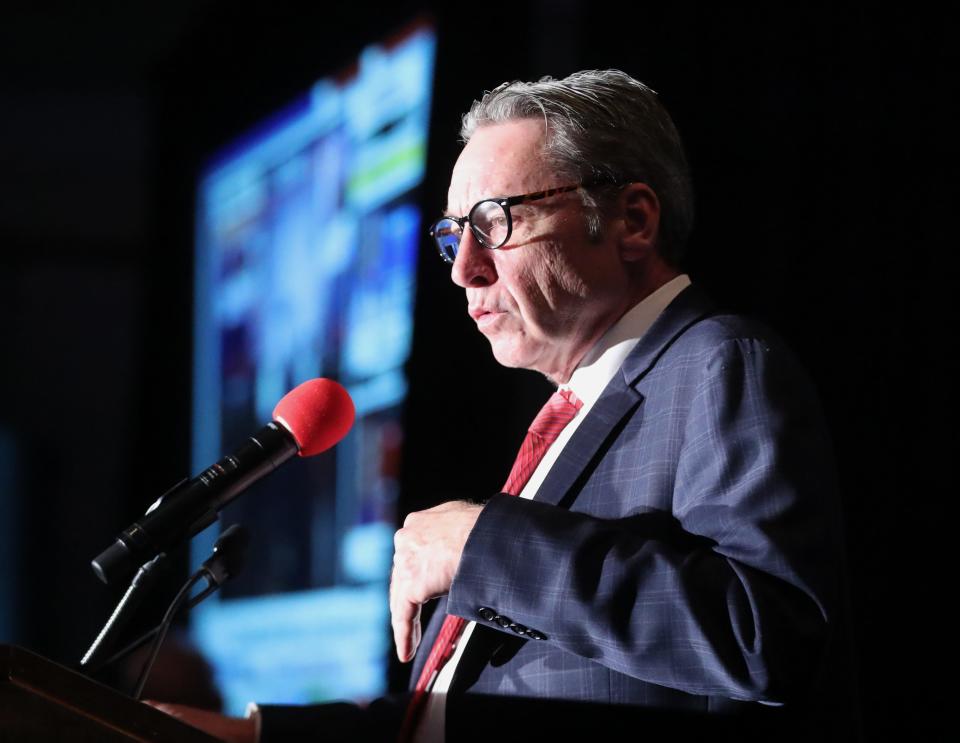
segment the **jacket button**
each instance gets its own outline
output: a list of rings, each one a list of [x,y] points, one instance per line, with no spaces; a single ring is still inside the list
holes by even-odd
[[[537,640],[545,640],[548,638],[543,633],[535,629],[527,629],[526,635],[532,639]]]
[[[497,615],[494,620],[500,627],[504,628],[508,628],[512,623],[510,619],[506,617]]]
[[[487,607],[481,607],[478,609],[478,613],[485,621],[493,621],[497,615],[495,611]]]
[[[524,625],[513,622],[508,627],[517,634],[520,635],[524,635],[528,632],[528,628]]]

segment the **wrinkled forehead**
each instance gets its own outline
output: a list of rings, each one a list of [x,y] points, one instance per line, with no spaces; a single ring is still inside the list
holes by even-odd
[[[544,156],[544,120],[523,119],[478,127],[458,158],[452,173],[446,210],[448,214],[465,215],[476,202],[486,198],[517,195],[552,187],[556,179]]]

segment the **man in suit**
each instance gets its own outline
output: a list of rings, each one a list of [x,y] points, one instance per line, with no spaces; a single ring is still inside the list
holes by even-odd
[[[588,733],[615,720],[639,732],[709,734],[714,738],[818,729],[827,678],[835,678],[836,631],[841,601],[839,520],[829,451],[813,392],[788,351],[756,323],[719,313],[679,268],[692,221],[692,196],[684,152],[671,119],[650,89],[617,70],[499,86],[474,105],[463,121],[464,148],[452,172],[446,214],[430,231],[457,284],[465,289],[468,311],[502,365],[540,371],[580,407],[530,466],[529,478],[514,493],[495,495],[483,505],[453,501],[409,516],[397,534],[390,603],[397,654],[404,661],[417,657],[412,677],[429,691],[405,733],[411,740],[525,739]],[[468,620],[449,660],[433,672],[422,669],[447,613]],[[345,714],[371,737],[391,737],[401,708],[388,704]],[[264,741],[276,738],[290,711],[263,710]],[[420,608],[439,596],[442,603],[427,631],[420,630]]]
[[[538,370],[560,387],[569,387],[585,404],[540,464],[520,498],[497,494],[484,507],[450,503],[410,517],[398,535],[391,606],[400,659],[411,658],[419,637],[418,607],[431,597],[446,596],[445,611],[466,618],[495,635],[469,679],[439,676],[451,707],[468,695],[504,696],[761,716],[754,703],[809,707],[809,692],[823,666],[840,601],[838,519],[831,461],[813,393],[788,351],[755,323],[719,313],[678,269],[692,214],[689,180],[679,136],[653,92],[620,72],[576,74],[565,80],[502,86],[476,104],[464,120],[465,147],[454,169],[448,196],[448,214],[467,216],[439,222],[438,248],[452,264],[452,279],[466,291],[468,310],[502,365]],[[511,196],[510,215],[489,198]],[[421,728],[443,715],[435,702]],[[471,637],[460,650],[474,656]]]

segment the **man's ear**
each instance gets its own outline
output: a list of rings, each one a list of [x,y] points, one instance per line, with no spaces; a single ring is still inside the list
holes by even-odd
[[[660,212],[659,200],[656,194],[647,184],[638,182],[629,184],[623,188],[619,198],[619,205],[624,227],[620,242],[621,258],[626,262],[634,262],[648,259],[655,252],[659,234]]]

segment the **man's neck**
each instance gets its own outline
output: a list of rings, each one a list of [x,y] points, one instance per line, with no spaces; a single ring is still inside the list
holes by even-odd
[[[614,324],[604,334],[581,359],[580,363],[567,382],[582,400],[591,395],[585,391],[583,396],[578,386],[585,381],[591,386],[596,379],[601,378],[600,387],[604,386],[615,369],[620,367],[623,360],[636,343],[649,329],[664,310],[690,283],[689,276],[679,274],[637,303]]]
[[[642,279],[634,282],[623,303],[601,324],[595,330],[584,342],[575,356],[571,358],[559,373],[544,375],[554,384],[559,386],[568,382],[572,374],[581,364],[586,356],[607,333],[631,310],[682,273],[658,260],[651,269],[643,272]]]

